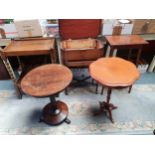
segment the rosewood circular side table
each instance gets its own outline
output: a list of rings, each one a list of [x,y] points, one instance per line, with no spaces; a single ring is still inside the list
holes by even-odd
[[[66,104],[64,102],[60,101],[56,101],[55,97],[69,85],[72,80],[72,72],[66,67],[62,65],[58,64],[49,64],[41,66],[40,66],[32,70],[26,74],[23,78],[21,82],[22,91],[31,96],[38,97],[50,97],[50,103],[45,106],[42,111],[42,115],[40,119],[40,121],[42,121],[50,125],[56,125],[60,124],[65,121],[66,123],[70,123],[70,120],[67,118],[68,114],[68,108]]]
[[[116,109],[117,107],[111,103],[110,102],[111,95],[112,91],[112,89],[117,88],[125,88],[130,86],[140,77],[140,73],[139,72],[134,64],[121,58],[115,57],[111,57],[113,58],[101,58],[94,62],[90,64],[89,68],[89,72],[92,78],[98,82],[102,85],[106,87],[107,87],[107,101],[101,102],[100,105],[100,112],[106,111],[109,115],[109,117],[112,123],[114,123],[112,115],[112,110]]]

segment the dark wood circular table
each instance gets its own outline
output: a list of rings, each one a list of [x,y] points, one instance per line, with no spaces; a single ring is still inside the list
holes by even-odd
[[[69,85],[72,80],[72,72],[66,67],[62,65],[58,64],[46,64],[48,65],[43,65],[36,68],[27,73],[23,78],[21,82],[21,87],[24,93],[25,93],[31,96],[38,97],[50,97],[50,103],[46,105],[43,109],[42,114],[40,121],[43,121],[48,124],[52,125],[56,125],[60,124],[65,121],[65,122],[70,123],[70,120],[67,118],[68,114],[68,108],[66,104],[64,102],[60,101],[56,101],[55,97]]]
[[[140,73],[139,72],[134,64],[121,58],[115,57],[111,57],[113,58],[101,58],[94,62],[90,64],[89,68],[89,72],[92,78],[102,85],[108,88],[107,93],[107,101],[105,102],[101,102],[100,105],[100,112],[101,112],[105,111],[109,113],[109,117],[112,123],[113,121],[114,123],[112,116],[112,110],[116,109],[117,107],[111,103],[110,104],[110,99],[113,87],[114,88],[123,88],[127,87],[132,86],[135,81],[140,77]]]

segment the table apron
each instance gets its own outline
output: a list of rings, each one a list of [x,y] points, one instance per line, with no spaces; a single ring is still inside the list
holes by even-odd
[[[113,49],[123,49],[127,48],[134,49],[132,48],[139,49],[143,47],[143,45],[120,45],[114,46],[108,45]]]
[[[48,51],[40,50],[42,51],[25,51],[11,52],[4,52],[4,54],[6,57],[13,56],[26,56],[39,55],[46,55],[50,54],[54,52],[54,50],[50,50]]]
[[[134,84],[134,83],[124,86],[110,86],[103,84],[98,81],[94,79],[96,82],[104,87],[106,87],[112,89],[118,89],[123,88],[121,89],[126,88],[127,88]]]

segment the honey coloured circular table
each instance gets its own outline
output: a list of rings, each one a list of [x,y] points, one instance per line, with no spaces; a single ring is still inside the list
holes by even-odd
[[[65,121],[65,122],[70,123],[70,120],[67,118],[68,114],[68,109],[67,105],[63,102],[58,100],[57,102],[55,98],[55,97],[69,85],[72,80],[72,72],[66,67],[62,65],[58,64],[46,64],[48,65],[43,65],[36,68],[27,73],[23,78],[21,82],[21,87],[24,93],[25,93],[31,96],[38,97],[50,97],[50,103],[46,105],[43,109],[42,114],[40,121],[42,121],[50,125],[56,125],[60,124]]]
[[[89,68],[89,72],[92,78],[102,85],[106,87],[107,87],[107,100],[103,102],[100,102],[100,112],[106,111],[107,112],[108,112],[111,122],[114,122],[112,115],[112,110],[116,109],[117,107],[111,103],[110,104],[110,99],[112,91],[112,89],[117,88],[122,88],[131,87],[134,83],[140,76],[140,74],[135,65],[132,63],[121,58],[115,57],[111,57],[113,58],[101,58],[94,62],[90,64]]]

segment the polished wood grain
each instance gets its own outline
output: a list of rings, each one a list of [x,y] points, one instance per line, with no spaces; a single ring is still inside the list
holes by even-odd
[[[23,91],[27,94],[32,95],[30,96],[42,97],[49,96],[58,93],[64,89],[68,86],[72,79],[72,72],[66,67],[62,65],[58,64],[47,64],[49,65],[44,65],[36,68],[27,73],[21,82],[21,87]]]
[[[6,56],[21,56],[34,55],[49,54],[50,52],[50,51],[54,49],[54,39],[38,39],[34,40],[21,40],[13,41],[3,50],[5,51],[3,51]]]
[[[66,51],[62,50],[62,54],[64,66],[65,64],[66,66],[75,68],[78,67],[76,68],[83,67],[88,67],[90,63],[91,63],[99,58],[103,56],[103,49],[93,49],[89,50],[80,50]]]
[[[141,45],[148,44],[148,42],[144,40],[144,39],[137,35],[126,35],[122,36],[124,35],[121,35],[117,36],[107,36],[105,37],[108,42],[111,46],[119,46],[134,45]]]
[[[102,20],[100,19],[59,19],[59,27],[60,35],[63,40],[68,39],[73,39],[90,38],[95,38],[99,35],[101,34],[102,26]]]
[[[50,103],[45,106],[42,111],[42,115],[40,119],[40,122],[44,122],[50,125],[56,125],[60,124],[65,121],[66,123],[70,123],[70,120],[67,118],[68,114],[68,108],[66,104],[64,102],[60,101],[56,101],[55,97],[56,97],[58,93],[65,89],[70,83],[72,80],[72,72],[66,67],[62,65],[58,64],[46,64],[48,65],[43,65],[32,70],[25,75],[21,82],[21,87],[23,91],[24,92],[29,95],[36,97],[50,97]]]
[[[62,123],[64,121],[65,121],[68,115],[68,108],[66,104],[64,102],[60,101],[55,101],[57,102],[47,104],[43,109],[42,118],[44,118],[39,121],[44,121],[46,123],[50,125],[58,125]]]
[[[129,92],[131,91],[131,88],[134,82],[140,77],[140,73],[139,72],[134,64],[121,58],[115,57],[111,57],[113,58],[101,58],[89,65],[89,71],[92,78],[102,85],[107,87],[107,97],[106,101],[100,102],[100,112],[98,113],[105,111],[103,112],[107,112],[112,123],[114,123],[114,121],[112,115],[112,110],[117,109],[117,106],[113,105],[110,101],[112,90],[114,88],[121,88],[130,87]]]
[[[73,39],[71,40],[82,39],[95,38],[95,39],[101,34],[102,26],[102,20],[100,19],[60,19],[59,22],[59,26],[60,36],[63,43],[64,40]],[[98,44],[102,44],[102,46],[100,47],[95,46],[95,48],[91,49],[87,48],[83,49],[77,48],[77,50],[70,50],[64,49],[60,47],[61,51],[59,52],[61,52],[62,60],[61,60],[63,64],[69,67],[75,68],[79,68],[83,67],[87,68],[89,66],[90,62],[92,62],[103,56],[104,52],[103,45],[102,41],[100,41],[98,40],[96,45]]]
[[[114,57],[110,58],[101,58],[91,64],[90,63],[89,71],[91,76],[97,81],[103,85],[113,87],[121,87],[128,86],[132,85],[135,81],[136,80],[140,77],[140,74],[135,65],[132,63],[123,59],[117,57]]]

